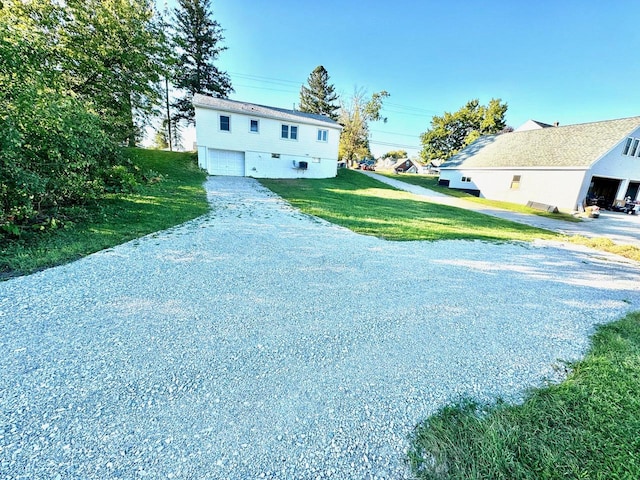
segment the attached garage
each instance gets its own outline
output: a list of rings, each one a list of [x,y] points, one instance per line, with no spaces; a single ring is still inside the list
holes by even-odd
[[[222,150],[209,148],[207,155],[207,170],[210,175],[231,176],[245,176],[245,153],[240,151]]]

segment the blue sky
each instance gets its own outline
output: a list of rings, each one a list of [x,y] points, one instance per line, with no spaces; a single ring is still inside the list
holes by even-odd
[[[324,65],[338,93],[346,97],[352,96],[354,88],[362,88],[370,94],[384,89],[390,93],[382,112],[388,123],[375,122],[370,125],[372,151],[377,155],[401,148],[415,155],[420,148],[419,135],[429,128],[431,116],[458,109],[471,99],[478,98],[483,103],[497,97],[508,103],[507,123],[515,128],[530,118],[549,123],[558,121],[563,125],[640,115],[640,2],[631,0],[537,1],[406,1],[348,1],[326,0],[322,2],[247,0],[212,0],[213,16],[224,29],[226,51],[221,54],[217,66],[229,73],[235,90],[232,99],[286,108],[298,103],[300,87],[317,65]]]

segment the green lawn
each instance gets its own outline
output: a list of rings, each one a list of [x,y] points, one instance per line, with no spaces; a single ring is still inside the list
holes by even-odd
[[[487,206],[498,208],[515,212],[541,216],[558,220],[562,220],[572,222],[580,222],[580,219],[566,213],[551,213],[534,209],[523,205],[477,197],[462,191],[453,189],[438,185],[438,176],[428,175],[404,174],[396,174],[380,172],[376,173],[401,181],[426,188],[451,196],[460,198]]]
[[[371,235],[390,240],[422,240],[477,239],[494,241],[531,240],[535,238],[556,239],[561,237],[552,232],[515,223],[466,210],[431,203],[418,196],[395,189],[369,177],[348,169],[340,169],[336,178],[329,179],[273,180],[261,180],[262,184],[281,196],[302,211],[363,234]]]
[[[207,212],[209,208],[203,186],[206,175],[198,168],[195,154],[136,149],[127,149],[126,154],[143,172],[152,170],[162,175],[162,181],[140,186],[136,192],[131,194],[110,194],[96,207],[89,209],[84,220],[59,229],[41,233],[26,241],[17,241],[2,245],[0,249],[0,278],[31,273],[41,269],[71,261],[103,249],[111,247],[147,234],[168,228],[199,216]]]
[[[423,479],[640,479],[640,313],[634,313],[614,323],[601,327],[592,339],[592,347],[585,359],[571,366],[572,371],[563,383],[533,391],[522,405],[499,404],[492,407],[484,407],[468,402],[445,408],[416,428],[409,456],[412,468],[417,477]]]

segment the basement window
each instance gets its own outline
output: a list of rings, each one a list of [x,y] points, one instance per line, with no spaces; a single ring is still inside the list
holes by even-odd
[[[514,175],[511,182],[510,189],[513,190],[519,190],[520,188],[521,176],[519,175]]]

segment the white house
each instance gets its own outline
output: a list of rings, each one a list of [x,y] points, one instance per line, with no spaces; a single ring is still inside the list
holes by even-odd
[[[440,168],[440,184],[471,192],[486,198],[524,204],[530,201],[554,206],[565,211],[574,211],[589,198],[598,198],[607,207],[618,201],[630,196],[633,200],[640,198],[640,116],[614,120],[564,126],[552,126],[535,122],[537,126],[530,124],[528,129],[496,135],[483,136],[443,163]]]
[[[259,178],[324,178],[335,177],[337,173],[338,148],[341,125],[329,118],[324,116],[195,94],[193,100],[195,109],[196,137],[199,165],[212,175],[235,176],[249,176]]]

